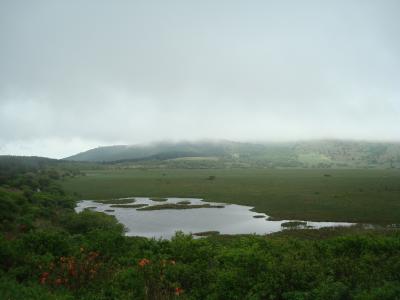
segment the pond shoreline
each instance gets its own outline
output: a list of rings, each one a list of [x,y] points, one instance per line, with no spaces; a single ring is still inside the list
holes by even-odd
[[[286,230],[299,228],[316,228],[340,226],[351,226],[355,223],[333,222],[313,222],[301,220],[271,220],[268,215],[256,212],[253,207],[233,204],[217,203],[195,198],[162,198],[140,197],[125,198],[106,200],[85,200],[79,201],[75,210],[80,212],[86,209],[115,216],[118,221],[126,227],[126,236],[139,236],[169,239],[178,231],[199,236],[213,235],[217,232],[222,235],[253,234],[264,235]]]

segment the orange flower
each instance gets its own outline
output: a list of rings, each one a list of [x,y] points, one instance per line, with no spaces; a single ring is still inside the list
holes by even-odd
[[[149,260],[145,258],[144,258],[140,260],[138,264],[140,267],[144,267],[146,265],[150,263],[150,260]]]
[[[62,284],[62,282],[63,282],[61,278],[57,278],[55,281],[55,284],[58,285]]]
[[[41,274],[40,283],[40,284],[44,285],[46,282],[49,275],[49,272],[45,272]]]
[[[178,287],[176,287],[175,290],[175,295],[179,296],[179,295],[183,293],[183,289]]]

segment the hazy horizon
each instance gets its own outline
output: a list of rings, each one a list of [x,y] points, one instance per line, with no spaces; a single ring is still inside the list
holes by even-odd
[[[215,139],[204,139],[190,140],[186,139],[176,140],[158,140],[140,143],[126,144],[103,144],[93,146],[93,147],[81,149],[75,152],[69,153],[66,155],[49,156],[37,154],[13,153],[0,153],[0,155],[10,156],[23,156],[42,157],[56,159],[62,159],[92,150],[94,149],[108,147],[144,147],[148,146],[157,145],[170,144],[175,145],[188,143],[189,144],[202,144],[210,143],[208,144],[227,143],[238,143],[260,145],[280,145],[302,143],[306,143],[313,144],[311,143],[334,142],[354,143],[389,144],[396,144],[400,145],[400,140],[378,140],[344,139],[320,138],[322,139],[308,139],[294,140],[296,139],[288,140],[282,140],[278,141],[268,140],[260,141],[262,140],[245,141],[237,140]]]
[[[302,1],[137,1],[13,1],[0,2],[0,154],[33,155],[62,158],[100,146],[123,144],[128,145],[164,141],[228,140],[242,142],[282,142],[329,139],[400,142],[400,21],[400,2],[395,0],[374,1],[362,0],[323,2],[314,0]]]

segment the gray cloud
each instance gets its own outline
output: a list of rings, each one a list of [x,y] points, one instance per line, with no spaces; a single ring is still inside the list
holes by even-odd
[[[120,143],[138,143],[164,139],[186,139],[219,138],[254,141],[324,138],[342,138],[400,140],[400,22],[398,16],[400,5],[397,0],[371,1],[162,1],[10,1],[0,2],[0,153],[36,154],[60,157],[98,145]]]

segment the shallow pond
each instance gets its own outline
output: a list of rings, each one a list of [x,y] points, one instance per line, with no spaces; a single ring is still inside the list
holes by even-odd
[[[117,220],[125,226],[127,230],[126,235],[131,236],[139,236],[161,238],[171,238],[178,230],[188,233],[198,233],[210,231],[217,231],[222,234],[266,234],[284,230],[292,220],[274,221],[269,221],[267,215],[258,213],[251,211],[252,207],[232,204],[204,202],[200,199],[186,198],[169,198],[164,201],[154,201],[149,198],[139,197],[131,198],[133,203],[127,203],[122,205],[147,205],[141,208],[135,207],[122,207],[120,205],[100,203],[90,200],[79,201],[75,210],[78,212],[89,209],[115,216]],[[353,223],[333,222],[315,222],[305,221],[303,222],[293,222],[293,224],[301,224],[301,227],[316,228],[338,226],[349,226]],[[208,204],[212,207],[202,208],[190,208],[190,205],[203,205]],[[148,209],[152,209],[157,205],[163,205],[163,207],[169,209],[151,210],[142,210],[143,208]],[[185,209],[176,209],[177,205]],[[172,208],[167,208],[170,203]]]

